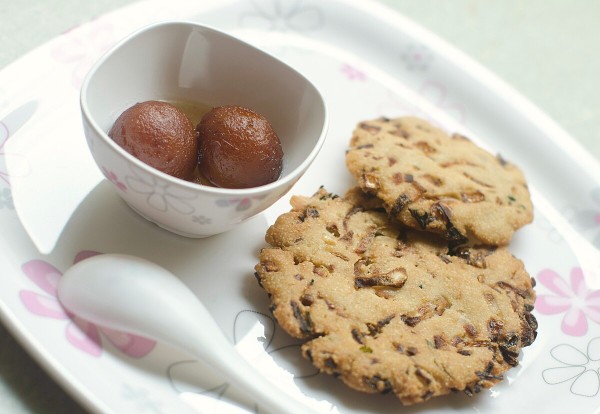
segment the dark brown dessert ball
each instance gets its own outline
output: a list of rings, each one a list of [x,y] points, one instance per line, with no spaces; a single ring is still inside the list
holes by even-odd
[[[197,141],[193,125],[181,111],[169,103],[158,101],[148,101],[136,104],[123,112],[115,122],[108,134],[114,141],[128,152],[145,163],[169,175],[186,180],[191,180],[197,164]]]
[[[238,106],[223,106],[214,108],[203,117],[197,127],[199,151],[199,167],[202,174],[215,186],[227,188],[246,188],[264,185],[277,180],[281,174],[282,168],[283,153],[279,138],[266,118],[249,109]]]

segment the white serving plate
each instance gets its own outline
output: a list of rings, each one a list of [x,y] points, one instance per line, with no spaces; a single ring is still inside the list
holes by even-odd
[[[69,265],[90,252],[120,252],[146,257],[176,273],[202,300],[240,351],[260,370],[292,391],[316,402],[326,412],[352,413],[423,412],[497,412],[592,413],[600,408],[600,296],[596,255],[600,246],[600,165],[552,121],[502,82],[458,51],[378,2],[345,0],[281,1],[276,0],[222,1],[147,0],[108,14],[57,37],[0,72],[0,267],[2,274],[0,317],[23,345],[62,386],[90,410],[111,413],[255,412],[253,402],[243,400],[213,371],[165,345],[87,325],[67,315],[56,302],[55,282]],[[315,369],[299,356],[298,342],[280,331],[269,315],[267,299],[252,275],[267,227],[281,213],[288,210],[289,195],[266,212],[231,232],[203,240],[189,240],[166,232],[138,217],[119,198],[97,170],[85,146],[78,107],[78,88],[87,69],[112,43],[145,24],[166,19],[184,19],[212,25],[263,48],[297,68],[322,90],[331,113],[328,140],[314,164],[291,192],[310,195],[322,184],[330,191],[342,193],[353,183],[344,163],[344,148],[357,121],[379,116],[420,115],[450,131],[459,131],[522,167],[534,192],[535,222],[516,233],[511,248],[538,281],[536,316],[539,322],[538,339],[522,353],[521,365],[508,373],[503,383],[472,398],[456,394],[404,409],[393,396],[367,395],[351,391],[334,378],[315,374]],[[57,244],[47,255],[40,252],[19,220],[30,221],[33,213],[39,224],[27,231],[48,231]],[[40,186],[38,202],[15,209],[12,195],[15,183]],[[44,184],[27,180],[41,170],[47,171]],[[214,208],[247,208],[251,199]],[[234,399],[248,410],[226,403]],[[58,143],[70,149],[59,153]]]

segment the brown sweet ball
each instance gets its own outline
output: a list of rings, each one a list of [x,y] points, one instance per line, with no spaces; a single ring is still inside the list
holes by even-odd
[[[238,106],[229,105],[214,108],[203,117],[197,127],[199,152],[199,167],[202,174],[215,186],[226,188],[246,188],[264,185],[277,180],[282,170],[283,152],[279,138],[266,118],[249,109]]]
[[[197,163],[197,142],[193,125],[181,111],[171,104],[160,101],[148,101],[138,103],[124,111],[115,122],[108,134],[114,141],[128,152],[143,162],[165,173],[184,180],[192,180]]]

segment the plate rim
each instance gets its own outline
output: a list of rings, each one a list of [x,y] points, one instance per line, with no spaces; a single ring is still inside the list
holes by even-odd
[[[527,98],[489,69],[449,42],[404,15],[392,7],[375,0],[363,0],[359,2],[348,0],[327,0],[327,2],[338,4],[345,8],[357,10],[374,18],[388,23],[401,33],[405,33],[425,44],[435,53],[446,58],[462,71],[487,88],[496,96],[502,97],[506,104],[512,104],[530,124],[538,128],[573,160],[584,165],[590,177],[600,183],[600,162],[574,138],[549,116]],[[78,381],[62,368],[61,364],[52,357],[43,346],[36,346],[36,340],[9,306],[0,297],[0,321],[26,351],[44,370],[64,390],[79,404],[92,411],[109,411],[103,401],[95,396],[92,390],[83,385],[77,384]],[[104,14],[100,17],[123,14],[160,4],[158,0],[143,0]],[[0,79],[4,72],[19,66],[22,61],[46,50],[56,37],[40,45],[0,70]],[[228,3],[211,0],[220,7],[226,8]],[[177,0],[178,4],[186,1]]]

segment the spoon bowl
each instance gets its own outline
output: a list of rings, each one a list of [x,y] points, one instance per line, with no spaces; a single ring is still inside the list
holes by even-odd
[[[174,275],[158,265],[139,257],[116,254],[105,254],[89,258],[76,264],[65,272],[58,285],[58,297],[65,308],[82,318],[102,326],[139,335],[170,344],[207,363],[220,372],[224,377],[271,413],[310,413],[315,411],[262,376],[237,352],[198,298]]]

